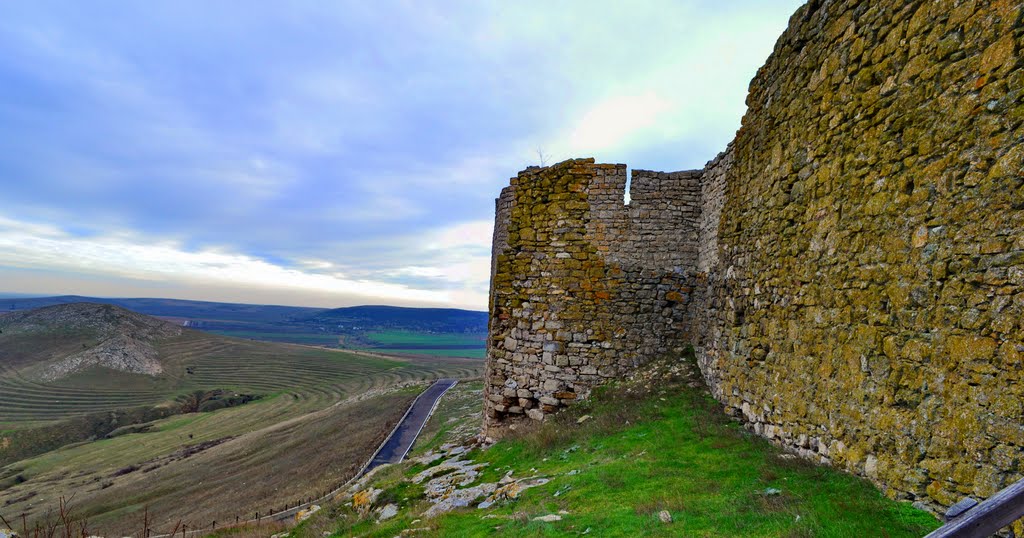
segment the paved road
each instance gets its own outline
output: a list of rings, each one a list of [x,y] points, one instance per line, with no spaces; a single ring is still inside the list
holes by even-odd
[[[443,394],[458,382],[454,379],[439,379],[416,398],[411,408],[395,430],[382,446],[366,468],[365,473],[380,465],[388,463],[396,463],[402,461],[412,446],[427,420],[435,404]]]

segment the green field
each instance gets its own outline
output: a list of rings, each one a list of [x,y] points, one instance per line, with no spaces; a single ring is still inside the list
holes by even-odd
[[[484,347],[486,335],[464,334],[447,334],[425,333],[405,331],[383,331],[366,333],[366,337],[378,343],[385,344],[429,345],[433,346],[450,345],[478,345]]]
[[[320,333],[273,332],[253,331],[219,330],[204,330],[204,332],[226,336],[264,341],[291,343],[324,346],[332,346],[336,347],[339,341],[340,336]]]
[[[425,356],[448,357],[457,357],[479,359],[484,359],[486,355],[486,351],[483,347],[478,349],[389,349],[384,352],[395,355]],[[384,351],[382,350],[376,349],[376,351]]]
[[[394,330],[390,331],[368,332],[361,338],[368,342],[369,346],[362,346],[358,348],[381,353],[399,355],[415,355],[445,357],[484,358],[486,353],[485,344],[486,335],[474,334],[432,333]]]

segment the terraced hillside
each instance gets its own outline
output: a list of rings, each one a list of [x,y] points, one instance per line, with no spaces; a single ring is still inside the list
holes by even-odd
[[[441,362],[403,362],[298,345],[264,343],[226,337],[181,328],[113,306],[80,304],[49,307],[0,317],[0,409],[0,429],[20,429],[80,415],[123,408],[172,402],[176,396],[200,389],[220,389],[270,396],[281,394],[313,409],[370,388],[434,377]],[[93,365],[49,381],[44,374],[48,366],[96,347],[114,339],[134,339],[151,347],[161,370],[157,375],[144,375]],[[174,330],[146,340],[133,330],[144,322],[162,329],[170,328]],[[447,360],[446,365],[457,365],[454,373],[474,371],[475,365]],[[149,333],[159,332],[147,325]]]
[[[131,531],[140,512],[149,507],[158,524],[173,525],[177,518],[200,517],[224,521],[300,499],[349,478],[397,421],[422,384],[437,377],[470,377],[480,375],[481,362],[468,359],[392,359],[297,345],[265,343],[219,336],[185,329],[149,340],[162,371],[152,376],[93,365],[52,381],[39,377],[40,364],[62,360],[60,353],[78,353],[82,344],[99,343],[76,332],[70,345],[59,330],[37,333],[34,341],[10,329],[10,315],[0,318],[0,458],[39,432],[73,432],[79,423],[127,409],[162,409],[177,412],[175,398],[201,389],[260,395],[257,401],[212,412],[163,415],[142,424],[128,424],[104,438],[69,445],[31,457],[0,459],[8,465],[0,470],[0,515],[42,519],[61,495],[75,495],[75,508],[104,533]],[[3,352],[6,338],[16,338],[20,346],[33,342],[33,360],[9,361]],[[203,501],[203,511],[194,509],[197,500]]]

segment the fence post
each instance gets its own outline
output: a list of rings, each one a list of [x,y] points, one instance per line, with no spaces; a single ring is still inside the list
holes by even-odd
[[[1024,478],[998,492],[981,503],[966,499],[951,507],[947,514],[948,522],[925,538],[972,538],[987,537],[1024,516]]]

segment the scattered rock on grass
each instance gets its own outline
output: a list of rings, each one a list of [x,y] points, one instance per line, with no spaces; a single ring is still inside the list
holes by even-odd
[[[433,477],[444,474],[443,478],[453,475],[459,476],[463,479],[469,479],[469,482],[460,485],[467,485],[472,482],[479,473],[478,470],[486,465],[484,464],[475,464],[470,460],[462,460],[454,458],[424,470],[412,478],[412,482],[417,484]]]
[[[508,483],[498,488],[486,499],[477,507],[482,509],[487,508],[498,502],[515,499],[524,491],[527,489],[547,484],[550,480],[546,478],[535,478],[525,478],[514,482]]]
[[[398,506],[394,504],[388,504],[378,510],[378,522],[386,520],[391,518],[397,515],[398,511]]]
[[[658,515],[661,522],[666,523],[672,523],[673,519],[671,513],[666,510],[661,510]]]
[[[301,522],[307,520],[322,508],[318,505],[313,504],[308,508],[299,511],[296,515],[296,521]]]
[[[487,483],[473,487],[455,490],[435,501],[435,504],[421,515],[425,518],[430,518],[456,508],[468,506],[478,498],[491,494],[497,488],[496,484],[491,483]]]
[[[549,515],[534,517],[532,521],[552,522],[561,521],[562,517],[557,514],[549,514]]]

